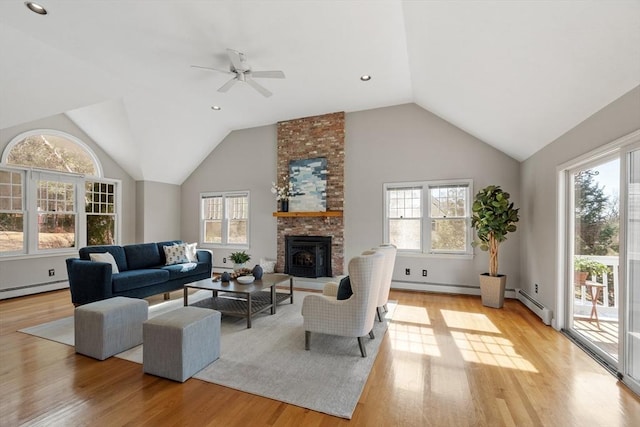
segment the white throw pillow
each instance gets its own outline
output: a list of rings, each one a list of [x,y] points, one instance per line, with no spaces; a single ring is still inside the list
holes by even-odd
[[[183,242],[183,244],[176,244],[169,246],[163,246],[164,251],[165,253],[166,261],[165,265],[171,265],[185,263],[189,262],[186,252],[186,246]]]
[[[119,268],[118,270],[117,264],[113,256],[108,252],[103,253],[90,253],[89,256],[91,261],[98,262],[110,263],[112,267],[112,274],[116,274],[119,273]]]
[[[197,243],[193,243],[191,244],[185,244],[186,248],[186,255],[190,263],[191,262],[197,262],[198,260],[196,252],[197,252]]]
[[[274,260],[269,259],[265,258],[261,258],[260,261],[260,265],[263,269],[263,273],[267,274],[270,273],[274,273],[275,269],[276,261]]]

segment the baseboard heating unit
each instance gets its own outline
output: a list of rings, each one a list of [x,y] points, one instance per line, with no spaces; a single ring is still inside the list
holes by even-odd
[[[526,292],[519,288],[516,293],[518,301],[520,301],[538,316],[540,317],[545,325],[551,325],[552,320],[553,316],[553,311],[547,308],[531,296]]]

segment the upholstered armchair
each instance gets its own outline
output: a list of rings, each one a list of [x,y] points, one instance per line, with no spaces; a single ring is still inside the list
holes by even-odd
[[[387,311],[387,304],[390,290],[397,252],[397,248],[391,244],[384,244],[375,249],[375,250],[383,253],[385,257],[379,296],[378,295],[377,310],[376,310],[378,319],[381,323],[382,319],[381,310]]]
[[[380,291],[380,286],[384,264],[384,255],[380,252],[368,251],[350,260],[348,270],[353,294],[348,299],[342,300],[317,294],[307,295],[303,301],[302,314],[304,319],[305,339],[305,349],[310,350],[311,332],[357,338],[362,357],[367,357],[363,339],[368,334],[373,339],[373,324]]]

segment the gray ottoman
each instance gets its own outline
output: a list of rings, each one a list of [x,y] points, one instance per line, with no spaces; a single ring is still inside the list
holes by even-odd
[[[103,360],[111,356],[136,346],[142,343],[142,324],[148,317],[148,302],[144,300],[125,297],[116,297],[79,306],[75,309],[74,318],[75,349],[77,353],[89,356],[99,360]]]
[[[166,313],[147,320],[143,325],[144,344],[143,349],[143,368],[144,372],[176,381],[183,382],[218,358],[220,354],[220,325],[221,313],[210,309],[187,306]]]

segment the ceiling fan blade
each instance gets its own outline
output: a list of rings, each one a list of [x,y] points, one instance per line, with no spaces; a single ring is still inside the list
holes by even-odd
[[[272,94],[272,93],[249,77],[245,78],[246,83],[247,83],[259,92],[264,96],[269,98]]]
[[[218,89],[218,92],[227,92],[237,81],[236,77],[234,77]]]
[[[232,65],[235,70],[240,71],[244,71],[248,70],[244,63],[243,58],[243,54],[240,52],[236,51],[232,49],[227,49],[227,54]]]
[[[196,68],[203,69],[210,71],[215,71],[227,74],[235,74],[231,72],[232,71],[219,69],[218,68],[208,67],[195,65],[191,65],[192,68]]]
[[[285,75],[283,71],[276,70],[272,70],[270,71],[253,71],[251,72],[251,76],[257,78],[277,78],[281,79],[285,78]]]

